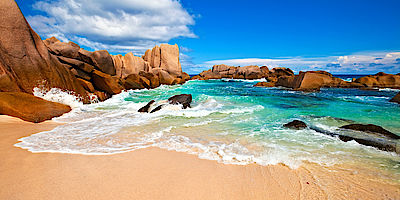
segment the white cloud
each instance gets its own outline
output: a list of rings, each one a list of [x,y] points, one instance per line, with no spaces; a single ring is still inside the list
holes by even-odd
[[[280,67],[288,67],[295,71],[322,70],[328,71],[335,74],[342,73],[346,73],[369,74],[381,71],[389,73],[400,73],[400,52],[363,52],[350,55],[340,56],[332,56],[309,58],[301,57],[279,58],[270,59],[254,58],[233,59],[223,60],[215,60],[204,62],[202,70],[207,69],[216,64],[225,64],[235,66],[257,65],[262,66],[268,66],[269,68]],[[200,69],[197,65],[194,69]]]
[[[42,36],[48,37],[53,36],[58,36],[64,40],[85,41],[83,44],[95,49],[101,48],[125,51],[137,48],[151,48],[155,43],[168,42],[171,38],[184,37],[197,37],[189,28],[195,23],[193,16],[188,13],[177,0],[89,0],[61,0],[53,1],[41,0],[32,5],[36,9],[42,11],[47,15],[42,15],[28,16],[27,19],[36,31]]]

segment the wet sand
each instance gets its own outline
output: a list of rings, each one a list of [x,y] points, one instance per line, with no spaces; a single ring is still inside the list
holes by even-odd
[[[382,181],[376,177],[372,177],[345,166],[324,167],[314,164],[306,164],[295,170],[289,168],[283,165],[266,166],[250,165],[243,166],[222,164],[215,161],[203,160],[193,155],[155,148],[148,148],[120,154],[101,156],[96,156],[50,153],[33,153],[13,146],[19,138],[56,127],[58,124],[52,121],[36,124],[5,116],[0,116],[0,199],[24,199],[132,199],[400,199],[400,185]]]

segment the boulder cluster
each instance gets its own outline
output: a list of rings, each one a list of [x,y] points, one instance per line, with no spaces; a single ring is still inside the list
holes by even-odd
[[[179,60],[179,47],[176,45],[163,44],[156,46],[151,50],[146,51],[146,54],[142,57],[134,56],[133,53],[128,53],[124,56],[120,55],[110,55],[107,50],[102,50],[91,52],[83,49],[73,42],[64,43],[53,37],[43,41],[50,53],[57,57],[59,61],[65,65],[72,73],[87,92],[95,94],[100,100],[104,100],[112,95],[120,93],[123,89],[132,89],[155,88],[163,84],[170,85],[177,84],[181,84],[190,79],[189,75],[183,72]]]
[[[223,65],[215,65],[209,70],[201,72],[199,75],[192,77],[192,79],[200,80],[219,79],[223,78],[240,79],[249,79],[249,80],[265,78],[270,81],[276,81],[279,77],[286,76],[294,76],[293,71],[288,68],[275,68],[270,70],[265,66],[260,67],[258,66],[252,66],[238,67],[230,66],[222,64]]]
[[[274,82],[272,81],[267,83],[259,83],[254,86],[280,87],[284,87],[300,91],[317,91],[321,88],[327,88],[331,87],[338,88],[355,88],[364,89],[383,88],[387,88],[400,89],[400,75],[396,75],[388,74],[381,72],[374,75],[367,76],[356,79],[350,82],[349,81],[345,81],[339,78],[335,77],[331,74],[325,71],[308,71],[306,72],[301,72],[297,75],[280,77]]]
[[[54,37],[42,41],[39,36],[32,29],[21,12],[14,0],[2,0],[0,4],[0,10],[2,14],[0,32],[0,92],[19,92],[32,93],[34,88],[40,86],[44,88],[58,88],[73,92],[86,103],[90,102],[92,94],[96,95],[99,100],[104,100],[115,94],[119,93],[125,89],[155,88],[162,84],[180,84],[190,79],[189,75],[183,72],[179,60],[179,47],[175,45],[163,44],[147,51],[143,57],[134,56],[131,52],[124,55],[111,55],[105,50],[91,52],[84,49],[72,42],[62,42]]]

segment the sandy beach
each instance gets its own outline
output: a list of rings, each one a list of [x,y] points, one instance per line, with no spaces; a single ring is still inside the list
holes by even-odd
[[[290,169],[283,165],[266,166],[252,165],[243,166],[222,164],[215,161],[203,160],[193,155],[155,148],[149,148],[121,154],[101,156],[92,156],[50,153],[33,153],[13,146],[19,138],[42,131],[49,130],[57,126],[55,122],[49,121],[39,124],[35,124],[5,116],[0,116],[0,158],[0,199],[146,199],[400,199],[400,186],[383,182],[345,168],[340,166],[326,168],[313,164],[308,164],[295,170]]]

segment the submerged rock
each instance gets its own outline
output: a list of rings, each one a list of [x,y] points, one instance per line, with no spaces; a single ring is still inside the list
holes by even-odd
[[[346,129],[347,129],[359,131],[372,133],[376,133],[384,136],[389,138],[396,139],[400,139],[400,136],[397,135],[379,126],[371,124],[350,124],[341,127],[339,128]]]
[[[0,114],[3,114],[19,118],[26,121],[38,123],[47,120],[60,116],[72,110],[69,106],[62,104],[48,101],[34,96],[26,93],[18,92],[0,92]]]
[[[190,109],[190,104],[192,101],[192,95],[190,94],[179,94],[181,95],[176,95],[174,96],[169,98],[168,101],[169,103],[174,105],[181,104],[183,105],[183,109],[185,109],[189,107]]]
[[[292,129],[296,129],[298,130],[307,128],[307,125],[303,122],[299,120],[293,120],[293,121],[283,125],[284,127]]]
[[[138,112],[149,112],[150,106],[154,103],[156,102],[153,100],[151,100],[148,104],[138,110]]]
[[[400,143],[395,140],[371,137],[361,137],[363,136],[357,137],[340,134],[322,129],[317,127],[310,127],[310,129],[320,133],[334,137],[336,137],[341,140],[345,142],[351,141],[353,140],[362,145],[374,147],[380,150],[392,152],[400,153]]]

